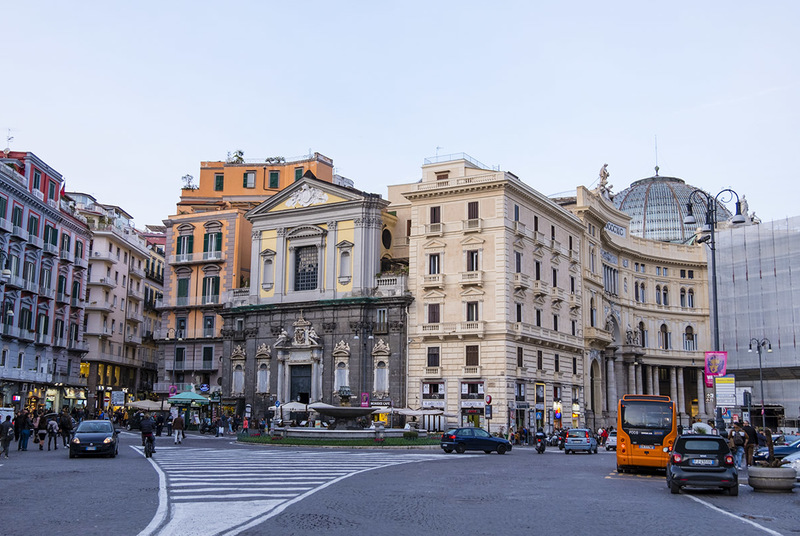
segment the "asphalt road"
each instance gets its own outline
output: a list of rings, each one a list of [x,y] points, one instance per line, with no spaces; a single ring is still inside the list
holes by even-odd
[[[438,449],[305,449],[290,447],[238,445],[229,438],[191,435],[178,447],[169,438],[159,437],[153,463],[141,456],[137,434],[122,432],[120,454],[116,459],[98,458],[68,459],[65,449],[19,452],[12,446],[11,459],[0,459],[0,517],[3,535],[160,535],[261,534],[306,535],[313,532],[329,535],[380,534],[395,535],[428,533],[463,534],[650,534],[658,536],[713,533],[792,535],[800,533],[800,488],[791,494],[756,494],[743,484],[738,498],[701,490],[671,496],[661,474],[633,475],[616,473],[614,453],[565,455],[554,448],[539,456],[530,448],[515,448],[510,454],[444,454]]]

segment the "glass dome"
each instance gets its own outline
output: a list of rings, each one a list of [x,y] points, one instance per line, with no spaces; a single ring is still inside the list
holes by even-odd
[[[695,195],[692,201],[693,214],[698,223],[694,225],[683,225],[687,204],[692,193],[696,188],[685,183],[682,179],[671,177],[662,177],[656,176],[636,181],[628,188],[614,195],[613,201],[617,208],[631,217],[630,230],[632,235],[654,240],[683,243],[691,239],[697,228],[705,224],[706,208],[704,196]],[[720,222],[731,218],[731,212],[722,204],[717,201],[717,221]]]

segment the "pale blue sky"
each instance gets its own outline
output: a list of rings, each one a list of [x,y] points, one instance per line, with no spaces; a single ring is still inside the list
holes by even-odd
[[[12,128],[12,149],[33,151],[66,176],[68,189],[88,192],[131,213],[140,228],[174,213],[183,174],[199,175],[199,161],[223,159],[228,151],[243,149],[246,158],[302,155],[313,149],[333,158],[338,172],[354,180],[357,188],[386,195],[386,185],[417,180],[424,157],[463,151],[488,165],[500,165],[546,195],[594,183],[601,165],[608,163],[615,192],[654,172],[656,134],[660,175],[675,176],[715,193],[729,186],[748,198],[750,208],[765,220],[800,214],[796,198],[800,37],[800,2],[369,2],[17,2],[2,4],[3,83],[0,87],[0,134]]]

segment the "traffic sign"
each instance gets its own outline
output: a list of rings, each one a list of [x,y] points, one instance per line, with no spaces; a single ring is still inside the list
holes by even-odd
[[[276,400],[275,402],[275,406],[276,408],[280,407],[281,404],[280,400]]]
[[[488,406],[490,403],[491,405],[492,399],[491,395],[487,395],[489,394],[485,395],[485,402]]]
[[[493,419],[492,418],[492,407],[491,405],[487,405],[486,407],[485,405],[485,418],[489,420]]]

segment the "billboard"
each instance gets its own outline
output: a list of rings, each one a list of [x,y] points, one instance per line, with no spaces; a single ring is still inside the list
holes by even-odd
[[[714,387],[714,378],[718,376],[725,376],[727,365],[727,351],[707,351],[705,354],[705,383],[706,387]]]

